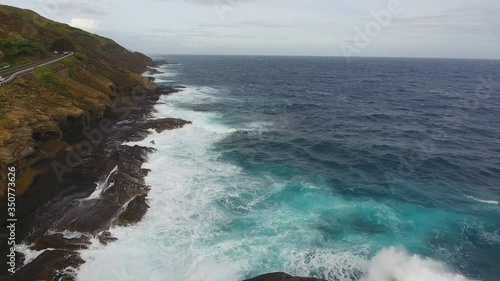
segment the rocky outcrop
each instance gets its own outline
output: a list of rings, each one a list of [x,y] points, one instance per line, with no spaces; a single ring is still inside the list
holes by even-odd
[[[34,260],[18,271],[13,275],[5,275],[0,281],[15,281],[38,280],[74,280],[74,274],[73,270],[75,269],[84,262],[80,257],[80,256],[77,252],[64,250],[47,250],[41,254]]]
[[[71,208],[62,216],[54,226],[54,230],[62,232],[66,230],[77,232],[88,233],[94,235],[100,232],[108,229],[119,220],[123,213],[129,213],[139,209],[137,206],[137,198],[145,198],[149,190],[144,181],[144,173],[141,167],[143,163],[147,158],[147,154],[152,150],[138,146],[120,146],[116,152],[107,161],[104,166],[111,166],[115,165],[116,168],[108,174],[103,174],[97,188],[101,192],[92,197],[83,198],[76,202],[78,205]],[[147,209],[147,203],[141,213],[136,213],[136,222],[140,219]]]
[[[150,68],[147,69],[147,70],[149,74],[149,75],[160,74],[161,72],[155,68],[150,67]]]
[[[263,275],[253,278],[245,280],[243,281],[325,281],[327,280],[313,278],[299,277],[295,277],[282,272],[280,273],[271,273]]]
[[[109,231],[105,231],[97,235],[97,237],[100,243],[104,245],[108,245],[107,244],[117,240],[117,238],[113,237],[111,233]]]
[[[124,211],[119,215],[116,221],[116,225],[125,226],[129,225],[134,224],[140,221],[147,211],[149,207],[146,201],[147,194],[142,194],[137,196],[124,207]]]
[[[82,235],[78,237],[66,237],[60,233],[55,233],[53,234],[48,234],[41,237],[34,243],[33,249],[38,251],[46,249],[54,249],[75,250],[84,249],[88,247],[91,243],[90,241],[90,237],[86,235]]]

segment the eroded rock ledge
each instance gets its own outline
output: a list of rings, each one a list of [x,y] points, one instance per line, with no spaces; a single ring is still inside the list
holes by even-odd
[[[245,280],[243,281],[327,281],[325,280],[313,278],[299,277],[292,276],[288,274],[281,272],[279,273],[271,273],[263,275],[253,278]]]

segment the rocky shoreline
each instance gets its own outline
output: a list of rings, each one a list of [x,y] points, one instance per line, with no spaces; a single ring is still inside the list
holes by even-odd
[[[288,274],[280,272],[278,273],[272,273],[266,274],[249,279],[243,281],[327,281],[322,279],[310,278],[292,276]]]
[[[18,269],[14,275],[6,274],[0,280],[74,280],[74,270],[84,262],[79,255],[78,250],[85,249],[91,244],[90,240],[95,236],[103,244],[116,240],[107,230],[114,225],[124,226],[138,222],[146,212],[149,207],[146,200],[149,189],[143,178],[149,172],[141,168],[152,149],[147,147],[122,145],[125,142],[142,140],[149,134],[148,130],[153,129],[158,132],[179,128],[191,122],[174,118],[147,120],[160,96],[176,93],[178,89],[171,87],[160,87],[153,91],[124,95],[113,110],[108,110],[103,118],[87,129],[83,139],[75,133],[74,137],[76,141],[67,149],[59,153],[55,158],[43,163],[53,168],[34,182],[28,192],[18,199],[18,219],[17,242],[30,245],[30,250],[45,251],[20,269],[26,258],[22,253],[17,252],[17,263]],[[3,272],[7,272],[5,266],[7,261],[2,261]]]
[[[18,251],[16,258],[17,271],[13,275],[7,274],[0,277],[0,281],[51,280],[75,281],[77,268],[86,262],[80,257],[79,250],[86,249],[94,243],[107,244],[117,240],[108,230],[114,226],[127,226],[139,222],[148,210],[147,196],[149,189],[144,180],[149,171],[142,168],[142,164],[147,161],[147,157],[154,149],[136,145],[132,146],[123,143],[144,140],[151,129],[159,132],[180,128],[192,122],[174,118],[156,119],[149,119],[154,106],[162,95],[174,94],[184,87],[170,87],[160,86],[155,90],[136,92],[121,96],[116,102],[116,106],[106,111],[103,118],[94,122],[89,128],[80,128],[66,135],[66,140],[72,140],[68,148],[41,164],[51,167],[47,173],[43,174],[17,202],[19,215],[18,219],[17,242],[28,246],[28,250],[37,253],[35,258],[29,257]],[[325,281],[320,279],[295,277],[284,273],[270,273],[243,281]],[[5,256],[0,258],[2,272],[7,272]],[[6,245],[1,245],[0,250],[7,252]],[[91,242],[96,238],[100,242]]]

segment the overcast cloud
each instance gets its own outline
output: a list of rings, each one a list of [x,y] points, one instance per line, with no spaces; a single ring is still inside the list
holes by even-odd
[[[259,55],[312,55],[343,56],[346,51],[341,45],[348,46],[353,55],[372,56],[500,58],[500,0],[422,0],[418,1],[400,0],[401,12],[391,14],[391,22],[373,34],[364,34],[366,41],[356,43],[360,38],[358,30],[364,31],[374,20],[373,12],[388,11],[391,0],[360,0],[354,1],[332,0],[145,0],[141,1],[121,0],[88,1],[55,0],[2,0],[4,4],[31,9],[43,16],[81,28],[113,39],[127,48],[150,54],[236,54]]]

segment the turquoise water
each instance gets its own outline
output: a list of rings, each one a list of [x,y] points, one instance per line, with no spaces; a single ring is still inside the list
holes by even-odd
[[[329,280],[396,281],[429,280],[496,280],[500,266],[499,200],[500,164],[499,98],[497,85],[500,63],[495,61],[414,60],[394,59],[358,59],[348,64],[341,59],[321,58],[166,56],[167,61],[180,63],[159,68],[165,73],[154,75],[159,83],[187,85],[182,92],[161,98],[153,118],[174,117],[189,120],[194,124],[178,130],[152,134],[139,144],[156,148],[145,167],[152,170],[146,181],[151,187],[149,198],[150,210],[138,225],[127,228],[115,228],[112,232],[120,240],[105,247],[98,246],[81,254],[87,262],[78,273],[78,280],[238,280],[273,271],[285,271],[291,274],[321,277]]]

